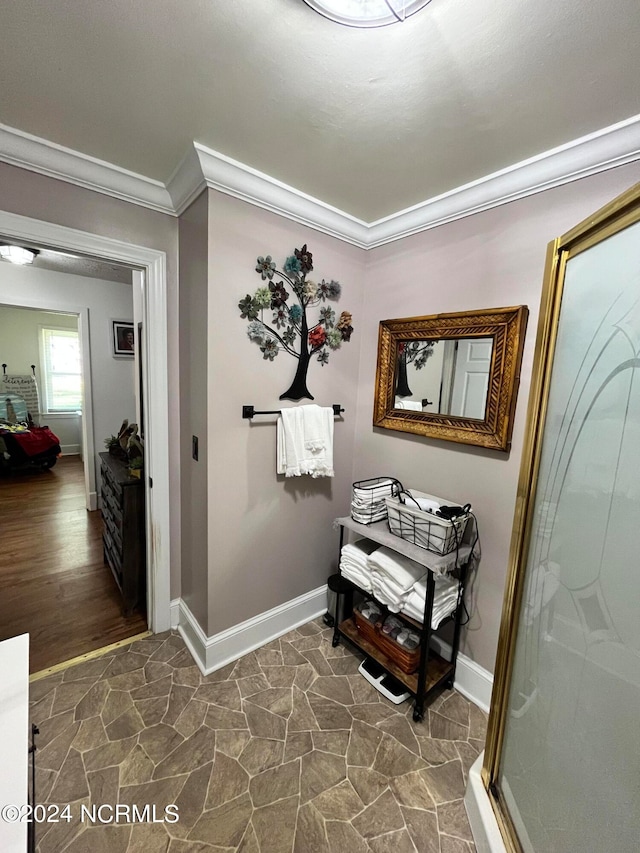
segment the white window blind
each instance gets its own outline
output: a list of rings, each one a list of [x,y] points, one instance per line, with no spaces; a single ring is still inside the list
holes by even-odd
[[[77,331],[64,329],[42,328],[42,343],[45,411],[50,413],[59,412],[77,411],[81,409],[82,401],[82,384],[79,336]]]

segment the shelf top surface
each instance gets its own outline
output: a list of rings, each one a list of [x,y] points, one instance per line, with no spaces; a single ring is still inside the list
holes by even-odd
[[[369,539],[389,548],[405,556],[437,574],[442,574],[450,572],[468,560],[471,552],[471,545],[467,543],[460,544],[457,555],[455,550],[448,554],[441,555],[411,543],[396,535],[390,531],[386,520],[377,522],[367,525],[359,523],[350,517],[350,516],[335,518],[334,526],[341,526],[350,530],[362,537]]]

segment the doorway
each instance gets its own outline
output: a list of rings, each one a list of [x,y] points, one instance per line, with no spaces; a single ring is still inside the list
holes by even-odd
[[[145,470],[144,487],[147,507],[146,532],[149,545],[147,560],[147,613],[150,631],[160,632],[170,628],[169,582],[170,524],[169,499],[167,351],[166,260],[162,252],[0,211],[0,232],[10,239],[37,245],[50,246],[107,261],[111,260],[139,268],[134,274],[140,297],[140,318],[145,330],[140,369],[144,410],[149,413],[145,438]]]

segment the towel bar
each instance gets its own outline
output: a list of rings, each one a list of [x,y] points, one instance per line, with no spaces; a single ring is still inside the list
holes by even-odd
[[[277,410],[259,411],[255,410],[253,405],[242,405],[242,419],[251,419],[257,415],[280,414],[282,410]],[[340,404],[333,404],[332,406],[335,416],[340,416],[345,411]]]

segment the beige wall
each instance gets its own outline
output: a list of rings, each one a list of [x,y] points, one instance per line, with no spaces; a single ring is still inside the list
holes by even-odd
[[[515,502],[545,258],[547,244],[640,179],[640,164],[632,164],[440,227],[369,252],[367,256],[365,307],[359,323],[362,336],[362,366],[360,371],[355,450],[354,478],[376,475],[382,471],[399,477],[405,485],[464,502],[471,501],[479,521],[482,541],[482,559],[473,588],[473,615],[463,643],[463,651],[484,668],[493,671]],[[530,312],[512,447],[510,455],[371,427],[378,323],[381,319],[513,305],[528,304]]]
[[[170,411],[169,432],[169,452],[171,504],[171,598],[178,597],[180,589],[180,475],[179,452],[180,441],[178,327],[178,224],[176,218],[22,169],[0,163],[0,209],[28,217],[54,223],[165,252],[167,259],[168,338],[168,372]]]
[[[209,211],[210,256],[209,267],[209,528],[210,544],[209,585],[209,634],[216,633],[324,584],[337,565],[338,533],[332,529],[332,519],[348,511],[352,474],[359,361],[363,322],[364,251],[222,194],[211,192]],[[258,409],[275,409],[296,404],[278,399],[293,380],[297,361],[281,352],[272,363],[263,359],[258,346],[247,338],[247,321],[239,317],[238,301],[264,283],[254,269],[256,256],[271,254],[280,269],[286,257],[306,242],[313,255],[313,279],[337,279],[343,287],[340,301],[329,303],[338,311],[351,310],[355,329],[351,342],[332,354],[326,366],[311,361],[307,384],[318,405],[343,404],[345,420],[335,420],[335,478],[285,477],[276,475],[276,435],[275,416],[256,417],[252,422],[241,418],[242,404],[252,404]]]
[[[179,222],[180,259],[180,414],[183,431],[180,456],[182,502],[182,572],[181,595],[206,633],[208,625],[208,564],[209,556],[207,482],[207,460],[208,456],[207,425],[208,374],[207,369],[208,334],[207,321],[208,285],[208,201],[206,191],[181,215]],[[199,439],[198,462],[192,458],[191,438],[195,434]]]

